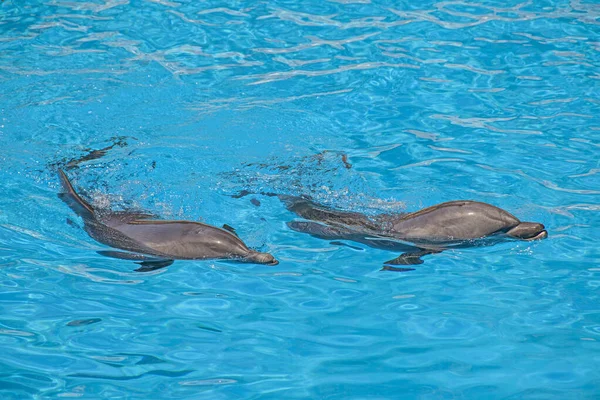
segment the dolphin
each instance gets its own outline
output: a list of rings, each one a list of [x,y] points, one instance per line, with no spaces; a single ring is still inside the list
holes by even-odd
[[[343,211],[317,204],[308,197],[266,194],[279,197],[288,210],[305,220],[287,222],[290,228],[325,240],[345,240],[359,242],[374,248],[403,252],[399,257],[385,262],[384,270],[405,271],[414,269],[390,267],[390,265],[414,265],[423,263],[421,257],[443,251],[450,248],[482,246],[489,245],[508,240],[519,240],[530,241],[544,239],[548,234],[543,224],[532,222],[523,222],[505,210],[483,202],[465,200],[451,201],[435,205],[415,212],[396,215],[384,214],[369,216],[360,213]]]
[[[255,251],[248,248],[231,227],[224,225],[224,229],[198,222],[174,220],[161,220],[150,214],[144,212],[100,210],[94,208],[77,194],[63,169],[57,169],[63,190],[59,196],[75,213],[83,219],[85,231],[96,241],[120,250],[98,251],[102,255],[122,259],[135,261],[143,266],[135,271],[149,271],[165,267],[172,264],[174,260],[193,260],[222,259],[250,263],[277,265],[278,261],[270,254]]]

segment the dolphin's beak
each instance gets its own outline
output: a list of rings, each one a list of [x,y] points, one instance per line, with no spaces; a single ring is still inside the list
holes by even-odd
[[[507,234],[513,238],[527,241],[540,240],[545,238],[549,235],[543,224],[531,222],[522,222],[516,226],[508,231]]]
[[[244,262],[247,262],[267,265],[272,266],[279,264],[279,263],[272,255],[268,253],[264,253],[252,251],[244,258]]]

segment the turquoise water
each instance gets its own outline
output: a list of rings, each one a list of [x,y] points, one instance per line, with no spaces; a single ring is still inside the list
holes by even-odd
[[[178,0],[30,1],[4,0],[0,5],[0,393],[2,399],[77,397],[87,398],[326,399],[592,399],[600,397],[600,228],[600,5],[589,1],[413,1],[343,0],[194,2]],[[383,262],[398,255],[356,244],[341,247],[291,230],[284,223],[294,218],[275,197],[229,197],[242,190],[305,194],[334,207],[368,213],[409,211],[457,198],[486,201],[547,226],[550,238],[536,243],[512,242],[484,248],[454,250],[427,257],[415,272],[379,272]],[[127,143],[69,173],[96,206],[144,208],[168,218],[201,220],[215,225],[230,224],[250,246],[273,254],[281,263],[275,267],[211,261],[181,261],[152,273],[135,273],[136,264],[97,255],[103,247],[87,236],[75,215],[56,197],[60,184],[51,166],[113,143],[118,136]]]

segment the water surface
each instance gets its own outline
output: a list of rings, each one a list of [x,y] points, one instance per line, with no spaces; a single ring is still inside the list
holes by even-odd
[[[585,1],[404,1],[344,0],[195,2],[158,0],[28,1],[4,0],[0,5],[0,301],[0,397],[9,399],[71,397],[93,398],[330,399],[452,398],[593,399],[600,393],[600,311],[598,303],[600,280],[600,84],[600,6]],[[491,202],[524,219],[543,222],[551,234],[546,241],[450,251],[426,258],[426,262],[411,273],[380,273],[381,263],[397,254],[371,248],[340,246],[292,231],[284,223],[294,218],[275,198],[229,198],[243,189],[310,195],[331,206],[368,213],[409,211],[456,198]],[[231,224],[249,245],[275,255],[282,262],[276,267],[215,262],[177,262],[167,269],[140,275],[132,263],[104,258],[94,251],[104,248],[89,238],[72,212],[56,196],[60,184],[51,166],[113,143],[120,137],[127,143],[69,173],[96,206],[144,208],[168,218],[201,220],[213,225]]]

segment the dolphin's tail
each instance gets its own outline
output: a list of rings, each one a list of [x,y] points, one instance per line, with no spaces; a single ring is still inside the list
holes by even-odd
[[[62,169],[58,170],[60,180],[63,188],[63,192],[58,195],[75,213],[84,219],[91,219],[95,218],[95,214],[93,209],[91,205],[84,200],[77,194],[65,173]]]

